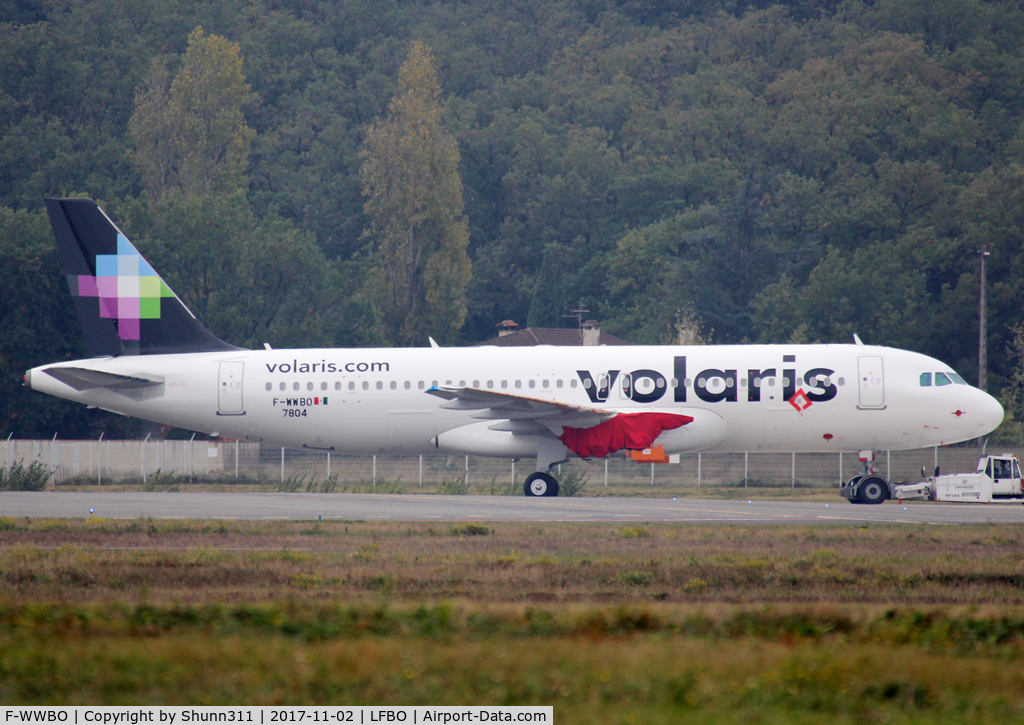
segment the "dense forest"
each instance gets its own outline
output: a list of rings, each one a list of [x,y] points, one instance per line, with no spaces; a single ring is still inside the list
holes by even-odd
[[[214,333],[235,345],[276,347],[426,344],[426,333],[447,344],[470,344],[489,338],[504,318],[535,326],[566,326],[565,315],[581,303],[611,333],[638,343],[667,343],[694,332],[715,342],[850,342],[852,338],[933,354],[976,380],[980,250],[987,246],[990,390],[1009,393],[1020,380],[1014,335],[1024,315],[1024,8],[1012,0],[796,0],[780,3],[738,0],[224,0],[13,0],[0,9],[0,432],[21,437],[115,435],[131,424],[21,390],[25,368],[83,353],[43,207],[45,196],[87,195],[97,200]],[[436,137],[451,140],[437,161],[462,178],[429,203],[445,204],[455,272],[436,273],[421,299],[455,288],[462,297],[437,304],[461,314],[426,318],[425,327],[396,327],[379,288],[386,268],[387,213],[374,167],[403,111],[403,89],[431,85],[407,69],[416,56],[436,77]]]

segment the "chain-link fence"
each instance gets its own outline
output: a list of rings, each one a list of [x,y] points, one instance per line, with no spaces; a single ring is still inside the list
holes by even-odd
[[[18,440],[12,438],[0,443],[5,449],[0,461],[8,472],[17,461],[26,467],[36,461],[47,469],[52,483],[77,482],[99,484],[148,480],[157,475],[223,483],[236,481],[283,482],[289,480],[333,480],[337,485],[370,486],[399,483],[406,487],[461,482],[477,485],[517,483],[533,471],[533,459],[518,461],[467,456],[354,456],[285,449],[235,441],[179,440],[94,440],[90,441]],[[682,487],[723,486],[835,486],[864,470],[855,451],[840,454],[712,453],[682,455],[678,463],[650,464],[618,459],[573,462],[562,467],[581,472],[589,478],[589,485]],[[937,464],[946,473],[973,471],[982,452],[977,446],[876,452],[875,471],[894,482],[920,481],[922,467],[930,474]]]

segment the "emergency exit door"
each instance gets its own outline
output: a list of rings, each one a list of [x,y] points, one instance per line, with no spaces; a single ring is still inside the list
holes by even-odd
[[[883,358],[879,356],[866,356],[858,358],[858,373],[859,407],[880,409],[885,407],[884,392]]]
[[[218,415],[244,415],[243,400],[243,382],[244,362],[220,362],[219,367],[218,392]]]

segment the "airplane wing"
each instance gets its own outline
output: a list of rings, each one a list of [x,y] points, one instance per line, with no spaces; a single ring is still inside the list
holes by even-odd
[[[583,458],[602,457],[619,450],[641,450],[649,447],[662,431],[678,428],[693,421],[692,416],[655,412],[640,412],[630,413],[474,388],[441,387],[435,386],[426,392],[447,401],[440,406],[448,410],[477,411],[471,417],[484,420],[496,420],[490,429],[510,432],[514,435],[528,435],[557,438],[569,449]]]
[[[425,392],[448,401],[439,406],[447,410],[478,411],[470,416],[482,420],[496,420],[490,429],[511,432],[515,434],[560,436],[566,426],[588,428],[615,417],[616,412],[525,396],[467,387],[463,388],[436,386]]]

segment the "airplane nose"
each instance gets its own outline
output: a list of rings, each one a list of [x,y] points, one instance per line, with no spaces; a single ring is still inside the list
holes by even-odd
[[[1004,411],[1002,406],[999,401],[992,396],[985,392],[978,390],[977,392],[979,399],[978,407],[980,412],[978,419],[978,424],[982,432],[977,435],[981,436],[986,435],[996,429],[1002,423],[1004,416]]]

